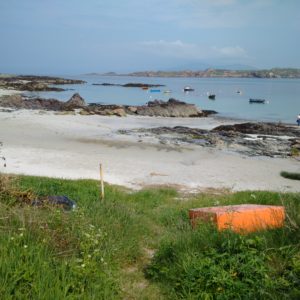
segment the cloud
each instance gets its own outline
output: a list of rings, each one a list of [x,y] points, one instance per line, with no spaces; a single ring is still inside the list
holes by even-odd
[[[210,0],[209,3],[211,3],[213,5],[220,6],[224,6],[231,5],[235,4],[236,0]]]
[[[221,47],[201,45],[197,44],[189,43],[185,43],[180,40],[171,41],[160,40],[156,41],[145,41],[138,44],[138,48],[154,55],[162,57],[177,58],[196,60],[211,59],[219,59],[226,58],[234,59],[249,58],[246,50],[240,46],[227,46]]]
[[[228,47],[219,48],[217,47],[212,47],[215,53],[222,57],[235,58],[247,58],[248,56],[246,50],[239,46],[230,47],[230,46]]]
[[[184,43],[180,40],[172,41],[169,42],[164,40],[160,40],[156,41],[146,41],[139,43],[143,50],[144,50],[160,56],[182,57],[189,57],[196,58],[198,57],[200,53],[199,53],[201,49],[194,44]]]

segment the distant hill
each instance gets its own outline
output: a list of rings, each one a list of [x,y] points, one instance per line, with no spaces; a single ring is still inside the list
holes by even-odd
[[[292,68],[275,68],[263,70],[239,70],[219,69],[215,69],[209,68],[209,69],[198,71],[187,70],[181,71],[147,71],[128,73],[130,74],[123,74],[127,76],[146,77],[187,77],[220,78],[300,78],[300,69]]]

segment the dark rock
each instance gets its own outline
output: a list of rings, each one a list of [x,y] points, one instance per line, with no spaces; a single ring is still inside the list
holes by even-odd
[[[200,117],[204,115],[201,110],[197,108],[194,104],[188,104],[184,102],[171,98],[166,102],[159,100],[150,101],[147,105],[143,106],[137,106],[137,115],[148,116],[174,117]]]
[[[43,76],[33,76],[22,76],[0,77],[0,84],[1,88],[12,89],[23,91],[64,91],[64,89],[58,87],[48,86],[51,85],[75,84],[81,84],[86,82],[79,80],[67,79],[55,77]]]
[[[31,98],[27,99],[19,95],[11,95],[9,96],[4,96],[0,98],[0,106],[4,107],[8,107],[18,109],[38,109],[51,110],[56,111],[63,110],[64,103],[58,100],[54,99]]]
[[[133,134],[137,133],[139,136],[143,134],[147,135],[151,134],[158,138],[159,142],[166,144],[172,143],[176,145],[184,143],[198,145],[204,147],[210,147],[222,149],[240,153],[244,155],[251,156],[285,157],[291,156],[291,148],[296,148],[300,147],[300,139],[294,138],[288,139],[285,137],[287,133],[283,131],[281,135],[276,136],[270,135],[265,135],[255,138],[246,134],[231,130],[228,131],[206,130],[196,128],[192,128],[180,126],[174,127],[163,127],[122,131],[121,134]]]
[[[81,108],[86,106],[85,100],[77,93],[75,93],[64,105],[64,109],[68,110],[72,110],[77,108]]]
[[[55,99],[30,98],[26,98],[20,95],[3,96],[0,100],[0,106],[21,109],[41,109],[59,111],[66,111],[73,110],[77,108],[81,108],[81,115],[92,115],[96,114],[101,115],[114,115],[122,117],[128,114],[134,115],[149,116],[174,117],[203,117],[215,112],[211,111],[206,111],[204,112],[197,108],[194,104],[190,104],[171,98],[166,102],[159,100],[150,101],[147,105],[139,106],[107,105],[94,103],[87,105],[82,97],[76,92],[66,103]]]
[[[203,117],[206,117],[211,115],[218,114],[218,112],[213,110],[202,110]]]
[[[94,115],[94,114],[106,116],[105,115],[111,116],[114,115],[119,116],[121,117],[126,116],[126,111],[124,106],[116,105],[107,105],[92,103],[94,104],[90,104],[82,109],[81,114],[84,115]]]
[[[249,123],[245,123],[230,125],[222,125],[217,127],[212,130],[221,132],[219,131],[227,132],[229,131],[242,133],[247,134],[257,134],[272,135],[277,136],[284,135],[291,136],[300,137],[300,131],[298,128],[281,124],[269,123],[253,123],[247,122]]]
[[[156,84],[152,84],[136,83],[128,83],[121,86],[126,87],[137,87],[141,88],[145,87],[149,88],[154,87],[161,87],[166,85]]]
[[[91,85],[100,86],[113,86],[130,87],[136,87],[141,88],[146,87],[144,88],[159,87],[164,86],[166,85],[156,84],[152,84],[136,83],[119,84],[109,83],[94,83]]]
[[[121,84],[117,84],[105,83],[94,83],[91,85],[100,86],[123,86]]]

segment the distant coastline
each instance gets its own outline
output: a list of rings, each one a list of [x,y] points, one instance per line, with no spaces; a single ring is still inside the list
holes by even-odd
[[[119,74],[114,72],[102,73],[89,73],[84,75],[91,75],[114,76],[123,76],[146,77],[187,77],[210,78],[281,78],[296,79],[300,78],[300,69],[294,68],[277,68],[258,70],[236,70],[216,69],[208,68],[210,69],[195,71],[190,70],[174,71],[141,71],[124,74]]]

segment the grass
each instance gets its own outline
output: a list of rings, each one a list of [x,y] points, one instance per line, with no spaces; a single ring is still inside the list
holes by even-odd
[[[24,176],[9,178],[0,175],[0,294],[3,299],[261,299],[298,299],[300,294],[300,194],[283,194],[268,192],[243,192],[221,195],[201,194],[182,198],[174,189],[156,188],[134,192],[115,186],[106,186],[106,199],[102,203],[99,199],[99,187],[97,181],[87,180],[76,181]],[[213,226],[202,226],[196,230],[191,229],[188,217],[189,208],[243,203],[278,204],[285,205],[288,217],[284,228],[241,236],[228,231],[218,233]],[[47,195],[65,195],[77,202],[77,210],[66,212],[54,207],[39,208],[30,206],[32,200]]]
[[[283,177],[289,179],[296,180],[300,180],[300,173],[295,173],[283,171],[279,174]]]
[[[300,152],[298,148],[292,147],[291,150],[291,156],[292,156],[296,157],[300,155]]]

